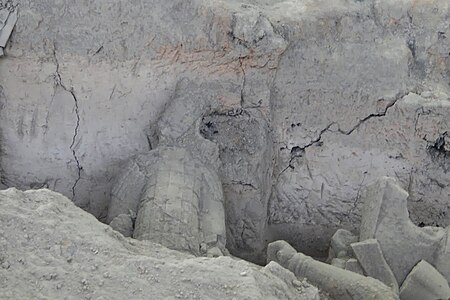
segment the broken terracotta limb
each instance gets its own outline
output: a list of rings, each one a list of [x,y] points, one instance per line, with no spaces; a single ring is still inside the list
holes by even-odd
[[[428,299],[426,300],[450,299],[450,288],[446,279],[431,265],[423,260],[418,263],[408,275],[400,289],[400,300],[421,300]]]
[[[364,241],[356,243],[352,243],[351,246],[355,255],[362,267],[366,275],[379,280],[388,286],[392,288],[394,292],[398,293],[399,289],[398,284],[392,271],[386,261],[384,257],[379,244],[376,239],[369,239]]]
[[[298,277],[306,278],[312,283],[321,289],[329,293],[334,299],[341,300],[368,299],[377,299],[382,300],[399,299],[397,295],[388,287],[376,279],[370,278],[317,261],[308,256],[296,252],[296,250],[285,241],[277,241],[268,245],[268,261],[274,261],[290,270]]]
[[[440,246],[440,244],[445,235],[445,230],[441,228],[420,228],[414,225],[409,218],[409,213],[407,207],[407,203],[408,193],[400,187],[396,181],[392,178],[386,177],[382,177],[368,187],[366,192],[363,197],[364,204],[360,232],[360,241],[375,238],[379,243],[385,259],[395,276],[398,284],[402,284],[407,275],[416,264],[423,259],[429,261],[434,265],[433,255]]]

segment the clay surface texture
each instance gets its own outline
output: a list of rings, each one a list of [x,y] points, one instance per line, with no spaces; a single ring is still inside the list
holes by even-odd
[[[450,299],[450,0],[244,0],[0,0],[0,299],[238,299],[370,299],[431,300]]]

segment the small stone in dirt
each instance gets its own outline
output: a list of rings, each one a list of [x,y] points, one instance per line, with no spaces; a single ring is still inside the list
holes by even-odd
[[[303,283],[298,280],[293,280],[292,283],[295,287],[299,288],[303,287]]]
[[[9,262],[6,261],[2,263],[1,267],[4,269],[9,269],[10,267],[10,266]]]

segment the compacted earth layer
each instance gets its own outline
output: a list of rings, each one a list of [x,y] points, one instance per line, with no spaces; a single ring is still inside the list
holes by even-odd
[[[172,0],[117,0],[99,1],[41,0],[0,0],[0,188],[2,192],[1,258],[5,298],[42,297],[118,297],[123,292],[150,295],[161,298],[180,297],[218,298],[229,297],[317,297],[358,297],[359,290],[346,289],[346,283],[361,280],[372,288],[371,279],[403,299],[447,297],[450,211],[450,4],[449,0]],[[338,273],[349,280],[338,289],[331,288]],[[26,191],[45,188],[59,193]],[[301,280],[308,277],[320,290]],[[163,272],[149,271],[161,263]],[[20,271],[30,280],[18,280]],[[310,257],[331,263],[321,265]],[[173,252],[153,242],[182,252]],[[319,278],[330,280],[324,286]],[[181,274],[190,267],[189,276]],[[211,258],[194,258],[192,254]]]

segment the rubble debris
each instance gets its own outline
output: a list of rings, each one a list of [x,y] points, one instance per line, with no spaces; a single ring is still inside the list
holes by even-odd
[[[397,294],[388,287],[379,281],[370,277],[365,277],[355,273],[345,270],[317,261],[312,258],[301,253],[297,253],[297,251],[285,241],[276,241],[268,245],[268,261],[274,261],[293,272],[298,278],[307,278],[310,282],[326,292],[332,297],[337,300],[369,299],[367,298],[383,300],[399,299]]]
[[[428,261],[432,264],[439,270],[440,266],[434,264],[433,255],[440,246],[440,244],[445,235],[445,230],[442,228],[420,228],[414,225],[409,218],[407,203],[408,193],[400,187],[396,181],[392,178],[386,177],[382,177],[374,183],[368,186],[366,193],[362,197],[364,205],[360,230],[360,241],[373,238],[377,240],[380,245],[383,255],[385,259],[395,276],[399,285],[403,282],[409,272],[419,261],[424,260]]]
[[[11,1],[6,1],[5,3],[1,2],[0,5],[0,57],[4,55],[4,50],[16,23],[18,18],[18,11],[17,7],[13,5]]]
[[[0,47],[5,48],[7,42],[17,21],[18,12],[15,10],[9,14],[7,19],[0,33]]]
[[[379,280],[391,288],[398,295],[400,286],[400,298],[405,300],[414,299],[441,299],[436,297],[444,295],[450,279],[450,248],[449,244],[450,226],[445,229],[436,227],[417,227],[410,221],[407,206],[408,193],[402,189],[394,179],[387,177],[382,177],[375,182],[369,185],[361,197],[364,203],[359,240],[349,244],[352,250],[349,254],[346,245],[351,238],[351,233],[344,230],[338,230],[332,238],[328,261],[331,265]],[[442,291],[434,294],[428,290]],[[415,292],[423,289],[423,293]],[[342,254],[336,256],[336,251]]]
[[[450,299],[450,288],[447,281],[432,265],[422,259],[412,270],[408,275],[401,287],[400,292],[400,300],[421,300],[428,299],[426,300]]]
[[[384,259],[382,251],[376,239],[369,239],[364,241],[356,243],[352,243],[351,246],[356,257],[358,261],[362,267],[366,275],[379,280],[385,284],[390,287],[397,293],[399,292],[399,288],[396,279],[389,266]]]
[[[350,231],[342,229],[338,229],[332,237],[331,239],[330,256],[328,259],[330,260],[334,257],[341,258],[346,257],[350,257],[351,249],[350,244],[358,241],[358,237],[351,233]]]
[[[346,270],[354,272],[361,275],[365,275],[364,272],[364,271],[361,265],[358,261],[358,260],[354,258],[351,258],[346,261],[345,268]]]

